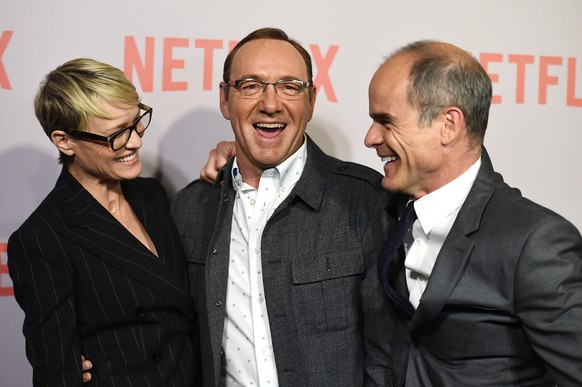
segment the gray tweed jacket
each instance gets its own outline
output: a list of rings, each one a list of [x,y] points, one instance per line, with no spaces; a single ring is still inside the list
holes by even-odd
[[[376,260],[384,239],[386,194],[380,187],[381,175],[366,167],[327,156],[308,138],[307,162],[303,174],[291,193],[275,211],[265,227],[262,239],[262,270],[271,332],[280,386],[383,386],[391,367],[389,353],[393,327],[386,299],[382,292],[377,276]],[[195,301],[201,332],[204,386],[220,385],[221,364],[224,360],[221,348],[225,315],[231,224],[235,194],[231,180],[232,159],[221,172],[214,186],[196,180],[179,192],[173,203],[172,212],[187,253],[192,295]]]

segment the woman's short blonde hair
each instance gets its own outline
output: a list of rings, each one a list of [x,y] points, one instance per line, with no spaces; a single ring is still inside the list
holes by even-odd
[[[140,102],[138,94],[134,86],[126,77],[120,69],[92,59],[84,58],[78,58],[66,62],[49,73],[42,82],[34,101],[35,114],[48,137],[54,130],[67,129],[85,130],[90,117],[108,119],[112,118],[103,109],[103,99],[114,106],[130,105],[136,105]],[[60,162],[66,165],[71,157],[60,153]]]

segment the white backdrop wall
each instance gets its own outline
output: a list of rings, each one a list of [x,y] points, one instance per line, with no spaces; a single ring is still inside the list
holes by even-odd
[[[577,0],[442,0],[417,0],[405,1],[373,0],[217,1],[173,0],[166,1],[62,0],[56,1],[0,0],[0,255],[0,387],[30,386],[32,373],[25,357],[21,328],[23,315],[13,298],[6,265],[6,243],[11,233],[19,226],[53,186],[61,167],[56,162],[57,153],[34,118],[32,101],[43,75],[67,60],[81,56],[94,58],[124,69],[142,95],[143,102],[154,107],[154,119],[141,152],[145,176],[159,176],[171,194],[197,176],[210,148],[219,140],[232,138],[230,126],[218,111],[218,89],[223,62],[232,44],[254,29],[265,26],[281,27],[307,47],[314,58],[315,81],[320,87],[314,118],[307,131],[328,153],[382,170],[374,151],[364,148],[363,139],[370,122],[367,112],[367,85],[384,55],[414,39],[436,39],[450,42],[469,50],[481,60],[494,82],[495,101],[485,142],[496,167],[510,184],[521,188],[524,195],[560,213],[582,230],[582,185],[580,169],[582,162],[582,43],[581,2]]]

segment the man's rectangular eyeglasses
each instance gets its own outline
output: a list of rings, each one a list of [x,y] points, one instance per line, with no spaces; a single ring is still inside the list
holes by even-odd
[[[269,85],[273,85],[275,90],[279,97],[290,100],[297,99],[300,97],[304,89],[312,87],[312,83],[291,79],[285,79],[274,82],[266,82],[266,81],[249,78],[248,79],[232,80],[225,82],[226,85],[231,86],[238,90],[243,98],[258,98],[264,93]]]
[[[109,136],[104,136],[79,130],[69,129],[64,129],[63,131],[78,139],[96,142],[109,143],[113,151],[116,151],[124,147],[128,142],[131,136],[132,131],[135,131],[141,138],[148,127],[151,121],[153,109],[145,104],[140,103],[137,105],[140,110],[146,111],[138,117],[136,119],[131,126],[118,131]]]

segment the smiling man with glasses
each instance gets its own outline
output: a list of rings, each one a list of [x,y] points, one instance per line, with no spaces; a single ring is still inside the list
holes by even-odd
[[[226,59],[220,89],[220,110],[233,128],[237,154],[222,170],[214,186],[198,180],[181,191],[173,203],[173,214],[188,255],[191,291],[199,312],[204,386],[346,386],[383,385],[389,362],[388,351],[391,328],[387,306],[377,279],[376,258],[384,239],[379,214],[386,198],[379,184],[382,175],[366,167],[338,160],[323,153],[305,132],[313,113],[317,91],[313,83],[311,58],[303,47],[279,29],[265,28],[253,32],[239,42]]]

